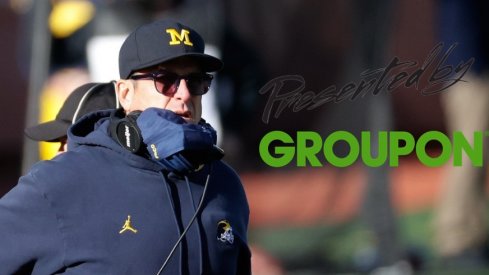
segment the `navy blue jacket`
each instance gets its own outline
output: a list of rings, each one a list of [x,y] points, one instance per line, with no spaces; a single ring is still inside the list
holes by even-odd
[[[162,274],[250,274],[250,254],[247,244],[247,230],[249,210],[244,190],[236,173],[222,161],[215,161],[202,169],[185,177],[162,171],[156,162],[131,153],[118,145],[108,134],[109,112],[103,111],[86,116],[71,128],[69,134],[69,151],[49,161],[38,162],[28,174],[20,178],[19,183],[0,200],[0,274],[156,274],[195,211],[202,194],[206,177],[210,173],[209,183],[202,210],[172,257]]]

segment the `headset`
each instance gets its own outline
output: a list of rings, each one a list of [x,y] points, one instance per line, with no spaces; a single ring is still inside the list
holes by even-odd
[[[224,151],[216,145],[217,136],[215,130],[207,123],[202,118],[198,125],[186,123],[183,119],[171,111],[157,108],[149,108],[144,113],[140,111],[135,111],[130,113],[125,116],[123,109],[117,109],[117,111],[111,114],[110,133],[113,139],[117,141],[122,147],[132,152],[155,160],[162,166],[164,170],[183,175],[198,170],[202,165],[211,161],[221,159],[224,155]],[[161,128],[163,132],[158,132]],[[142,141],[147,141],[147,145]],[[142,126],[144,131],[140,130]]]
[[[140,111],[134,111],[124,116],[124,111],[121,107],[111,114],[110,119],[110,134],[113,139],[124,148],[133,153],[149,158],[154,157],[147,146],[143,141],[143,135],[140,128],[137,123],[137,119],[143,113]],[[176,153],[156,160],[162,165],[165,170],[177,173],[184,173],[198,170],[202,165],[210,160],[221,159],[224,155],[224,151],[215,145],[216,138],[214,129],[202,119],[201,123],[203,131],[211,131],[212,137],[214,142],[214,146],[208,150],[198,152],[184,148]],[[197,207],[194,214],[175,243],[156,275],[161,274],[178,247],[200,212],[206,195],[212,169],[212,164],[205,182],[203,191]],[[181,127],[187,127],[183,123]]]
[[[143,144],[141,132],[137,125],[136,121],[138,117],[141,113],[141,111],[134,111],[126,115],[125,115],[123,110],[124,109],[120,108],[111,114],[110,119],[110,133],[112,138],[120,145],[124,148],[133,153],[141,155],[144,154],[143,149]]]

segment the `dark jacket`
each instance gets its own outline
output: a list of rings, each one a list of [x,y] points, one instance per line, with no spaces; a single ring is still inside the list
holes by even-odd
[[[0,274],[156,274],[192,216],[195,212],[203,191],[206,178],[210,172],[208,188],[201,212],[161,274],[248,274],[250,270],[250,254],[247,244],[247,230],[249,210],[244,190],[236,173],[222,161],[215,161],[200,170],[185,177],[162,171],[156,162],[131,153],[118,145],[108,134],[109,112],[103,111],[86,116],[71,128],[69,134],[70,150],[51,160],[37,163],[26,176],[21,177],[18,184],[0,200]],[[228,238],[219,238],[225,230]]]

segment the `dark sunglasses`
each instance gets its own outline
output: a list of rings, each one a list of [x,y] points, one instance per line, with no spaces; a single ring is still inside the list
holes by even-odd
[[[153,79],[156,90],[160,93],[166,96],[173,96],[176,92],[180,84],[181,79],[185,79],[190,94],[195,96],[202,95],[208,92],[213,78],[213,76],[209,74],[205,73],[191,73],[187,75],[182,76],[172,72],[162,71],[158,71],[149,73],[134,75],[130,76],[129,78],[134,80],[147,79]]]

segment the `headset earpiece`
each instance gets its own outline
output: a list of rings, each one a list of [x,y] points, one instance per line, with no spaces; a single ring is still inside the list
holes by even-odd
[[[203,164],[220,159],[224,156],[224,151],[215,145],[217,137],[214,129],[204,121],[198,125],[188,124],[180,117],[171,111],[154,108],[149,108],[145,112],[135,111],[125,115],[123,109],[118,109],[110,115],[110,134],[115,141],[119,143],[122,147],[134,153],[153,159],[160,163],[165,170],[183,174],[197,170]],[[143,134],[145,140],[147,144],[143,143]]]
[[[118,109],[115,113],[112,114],[110,119],[111,123],[110,129],[112,138],[116,141],[123,147],[133,153],[139,153],[144,146],[143,144],[141,132],[137,125],[136,120],[142,111],[134,111],[130,113],[124,117],[124,113],[122,109]]]

